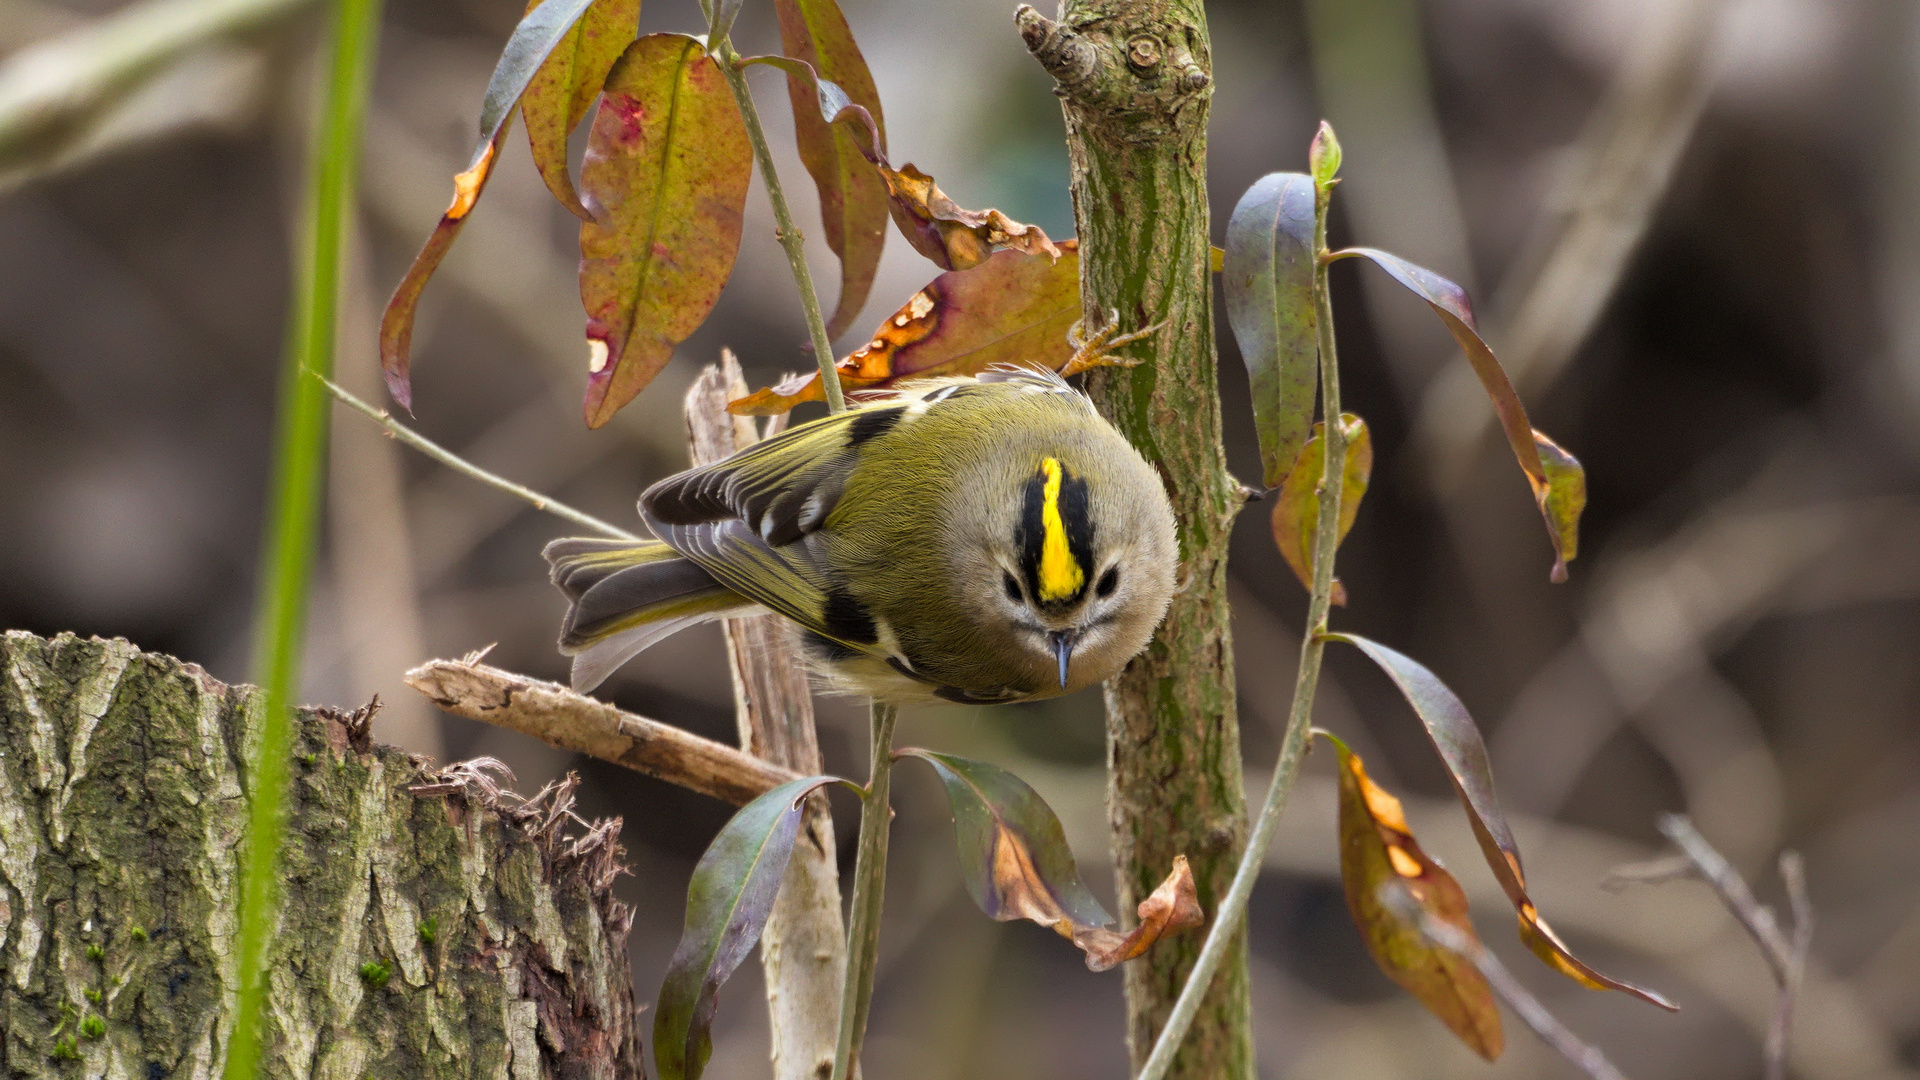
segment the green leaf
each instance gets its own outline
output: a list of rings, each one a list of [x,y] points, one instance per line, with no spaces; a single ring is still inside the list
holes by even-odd
[[[1249,374],[1266,487],[1278,486],[1298,455],[1312,421],[1317,388],[1318,344],[1314,294],[1315,198],[1312,179],[1300,173],[1271,173],[1256,183],[1241,197],[1228,222],[1222,273],[1227,315]]]
[[[816,776],[789,781],[763,794],[739,810],[720,831],[696,865],[689,886],[685,925],[661,988],[654,1025],[655,1061],[661,1080],[698,1080],[711,1054],[711,1026],[717,1004],[716,992],[757,943],[771,910],[794,845],[806,796],[836,778]]]
[[[653,34],[630,45],[609,76],[591,130],[581,172],[581,193],[592,218],[581,227],[580,287],[588,316],[589,376],[584,407],[587,425],[597,428],[639,393],[708,315],[730,275],[738,250],[753,158],[744,125],[724,76],[697,39],[681,35]]]
[[[1315,424],[1312,433],[1277,491],[1272,517],[1272,530],[1279,552],[1301,581],[1311,592],[1319,508],[1319,494],[1324,462],[1324,424]],[[1341,472],[1341,509],[1336,538],[1336,549],[1351,528],[1369,483],[1373,456],[1369,430],[1361,417],[1343,412],[1341,419],[1346,441],[1344,466]],[[1335,578],[1331,598],[1332,604],[1343,605],[1348,601],[1343,585]]]
[[[411,336],[421,293],[459,233],[485,187],[498,156],[497,151],[507,132],[503,126],[478,156],[474,164],[454,178],[455,196],[397,287],[384,312],[378,336],[383,374],[389,394],[401,407],[411,412],[410,365]]]
[[[1354,645],[1375,661],[1391,678],[1422,721],[1455,784],[1484,857],[1519,914],[1521,940],[1548,965],[1589,988],[1621,990],[1665,1009],[1678,1009],[1660,994],[1605,976],[1576,958],[1545,922],[1528,896],[1518,848],[1496,800],[1485,744],[1473,720],[1460,699],[1429,669],[1395,650],[1356,635],[1333,632],[1325,638]]]
[[[504,129],[527,87],[583,14],[597,0],[543,0],[526,14],[514,30],[507,43],[485,90],[479,122],[480,135],[472,164],[478,164],[486,149]]]
[[[592,106],[615,62],[636,38],[641,0],[594,0],[591,6],[557,43],[526,86],[520,105],[536,166],[553,196],[583,221],[589,217],[576,192],[568,170],[568,139]]]
[[[886,143],[883,113],[874,80],[836,0],[774,0],[785,54],[802,62],[867,113],[873,125],[873,145],[863,149],[859,135],[823,119],[818,93],[812,83],[789,71],[788,88],[800,158],[817,186],[825,241],[841,262],[841,290],[835,311],[828,322],[828,335],[835,338],[849,328],[867,301],[884,246],[888,216],[888,188],[873,164],[884,159]]]
[[[709,25],[706,41],[710,48],[716,44],[726,41],[743,0],[710,0]]]
[[[969,892],[982,911],[998,922],[1024,918],[1055,930],[1086,952],[1088,967],[1099,972],[1139,956],[1164,935],[1203,922],[1185,856],[1178,856],[1167,880],[1137,907],[1138,925],[1127,934],[1105,928],[1110,918],[1082,883],[1058,819],[1037,793],[1012,773],[986,763],[920,749],[902,749],[895,756],[919,758],[932,766],[943,784],[953,812],[962,870]]]
[[[838,362],[838,372],[845,391],[880,391],[908,378],[977,374],[995,363],[1043,364],[1058,371],[1074,357],[1066,332],[1080,316],[1077,242],[1059,241],[1059,259],[1012,250],[999,251],[969,270],[944,272],[880,325],[866,344]],[[817,371],[794,377],[729,404],[735,414],[770,415],[785,412],[802,402],[824,400]]]
[[[1541,498],[1541,505],[1559,557],[1552,572],[1552,581],[1562,582],[1567,578],[1566,562],[1574,558],[1577,552],[1579,521],[1586,502],[1586,483],[1583,467],[1575,458],[1542,432],[1535,429],[1532,434],[1546,478],[1545,494]]]
[[[1556,583],[1566,580],[1566,563],[1575,556],[1580,505],[1563,496],[1557,505],[1549,507],[1553,484],[1521,400],[1491,349],[1479,335],[1469,299],[1462,288],[1446,278],[1392,254],[1375,249],[1354,247],[1334,253],[1333,258],[1365,257],[1430,305],[1459,343],[1492,402],[1503,431],[1532,488],[1555,548],[1556,560],[1551,576]],[[1578,461],[1555,445],[1553,449],[1561,459],[1562,477],[1568,464],[1578,472]],[[1583,473],[1579,485],[1584,493]]]
[[[1432,943],[1415,923],[1383,902],[1382,888],[1403,887],[1424,912],[1455,927],[1478,945],[1463,889],[1445,869],[1424,853],[1409,830],[1400,801],[1370,780],[1361,761],[1341,740],[1323,731],[1339,756],[1339,828],[1342,876],[1350,912],[1369,950],[1384,973],[1418,999],[1470,1047],[1489,1061],[1498,1059],[1504,1047],[1500,1016],[1490,987],[1470,958]]]

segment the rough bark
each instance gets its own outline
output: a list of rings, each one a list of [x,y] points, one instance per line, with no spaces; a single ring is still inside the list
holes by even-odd
[[[759,943],[768,999],[773,1080],[824,1080],[831,1075],[839,1027],[839,1004],[847,957],[833,826],[825,794],[818,791],[808,799],[801,833]],[[823,772],[809,683],[794,624],[773,614],[724,620],[741,744],[751,754],[805,776]],[[723,352],[721,365],[706,367],[685,398],[694,465],[716,461],[752,444],[760,437],[751,418],[730,416],[725,404],[750,392],[733,354]],[[769,422],[769,434],[784,415]]]
[[[279,925],[272,941],[262,1074],[273,1078],[640,1077],[642,1065],[625,946],[630,914],[609,892],[617,868],[617,822],[601,822],[569,838],[571,783],[522,801],[495,788],[481,762],[428,774],[420,761],[368,740],[372,706],[353,714],[304,709],[297,733]],[[238,851],[247,808],[246,748],[258,737],[259,691],[222,685],[197,667],[116,642],[8,632],[0,642],[0,1068],[10,1077],[204,1078],[220,1075],[233,1022]]]
[[[1107,685],[1110,812],[1121,908],[1126,913],[1163,878],[1175,854],[1189,856],[1202,904],[1210,913],[1229,884],[1246,832],[1225,572],[1229,528],[1243,501],[1240,485],[1227,473],[1221,439],[1213,333],[1205,159],[1211,71],[1205,15],[1200,0],[1065,0],[1058,24],[1023,5],[1015,18],[1029,49],[1056,80],[1066,119],[1073,199],[1081,251],[1083,319],[1087,327],[1104,325],[1115,312],[1122,332],[1164,323],[1149,341],[1126,351],[1148,361],[1134,368],[1097,370],[1087,384],[1101,411],[1159,468],[1180,519],[1183,588],[1150,648]],[[1237,1078],[1253,1076],[1244,930],[1211,987],[1171,1075],[1186,1078]],[[1201,944],[1202,935],[1179,935],[1157,944],[1144,961],[1126,966],[1129,1050],[1136,1068],[1143,1062]]]

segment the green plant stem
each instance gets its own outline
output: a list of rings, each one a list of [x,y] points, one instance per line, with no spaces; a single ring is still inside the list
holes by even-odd
[[[847,939],[849,952],[832,1080],[848,1080],[859,1057],[872,996],[885,877],[890,816],[890,776],[893,756],[892,743],[898,707],[875,702],[871,704],[871,751],[869,784],[863,795],[862,812]]]
[[[840,414],[847,406],[835,364],[835,357],[805,255],[803,236],[794,224],[746,78],[730,42],[724,41],[715,44],[715,53],[740,109],[775,216],[778,238],[785,252],[799,292],[827,403],[831,412]]]
[[[475,480],[524,500],[537,509],[613,538],[639,542],[642,537],[596,518],[548,496],[494,474],[462,458],[394,420],[387,410],[378,408],[359,398],[319,373],[309,372],[340,402],[380,424],[394,439]]]
[[[1206,941],[1136,1080],[1164,1080],[1207,988],[1245,914],[1254,885],[1309,744],[1312,711],[1321,665],[1331,599],[1346,440],[1341,424],[1337,358],[1328,284],[1326,225],[1330,186],[1321,184],[1316,191],[1315,255],[1316,265],[1314,283],[1322,404],[1324,449],[1314,553],[1314,568],[1310,604],[1287,727],[1269,789],[1229,888],[1213,916]]]
[[[254,1080],[260,1059],[267,951],[277,920],[277,872],[292,733],[291,705],[298,686],[298,665],[325,468],[328,410],[325,388],[303,372],[331,373],[344,225],[354,203],[359,143],[379,25],[380,0],[336,0],[328,43],[327,82],[320,121],[315,132],[290,329],[281,377],[271,513],[263,546],[260,579],[264,586],[256,618],[255,676],[265,690],[259,740],[248,770],[250,797],[239,913],[237,957],[240,976],[235,1023],[224,1070],[229,1080]]]

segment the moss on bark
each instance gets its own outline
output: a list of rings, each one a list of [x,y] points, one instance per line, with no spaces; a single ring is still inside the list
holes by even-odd
[[[617,822],[567,837],[569,786],[523,802],[494,788],[484,771],[466,765],[429,775],[420,761],[367,740],[369,714],[305,709],[297,733],[280,920],[271,955],[263,1075],[278,1078],[625,1077],[642,1075],[625,945],[630,913],[611,898]],[[7,632],[0,644],[0,1062],[9,1076],[164,1078],[219,1076],[233,1022],[236,873],[246,808],[246,741],[256,735],[260,693],[218,683],[199,668],[116,641]]]
[[[1189,856],[1202,905],[1211,913],[1231,880],[1246,831],[1225,566],[1230,526],[1245,498],[1227,469],[1222,444],[1212,317],[1205,130],[1211,89],[1210,47],[1201,0],[1064,0],[1058,23],[1023,5],[1015,19],[1030,50],[1055,78],[1066,118],[1073,198],[1081,250],[1083,319],[1091,327],[1116,316],[1123,332],[1163,323],[1150,342],[1126,350],[1148,361],[1134,368],[1096,371],[1087,384],[1096,404],[1160,471],[1180,521],[1183,589],[1148,649],[1107,685],[1110,814],[1122,912],[1129,912],[1164,876],[1176,853]],[[1244,929],[1217,974],[1170,1075],[1188,1080],[1253,1077]],[[1136,1071],[1146,1058],[1202,943],[1200,934],[1163,939],[1141,963],[1126,965],[1129,1048]]]

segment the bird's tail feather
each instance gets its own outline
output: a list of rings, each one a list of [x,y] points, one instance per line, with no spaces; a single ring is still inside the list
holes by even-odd
[[[560,651],[573,657],[571,683],[582,694],[599,685],[616,669],[653,643],[695,624],[751,610],[753,605],[715,581],[709,574],[662,542],[572,538],[552,541],[543,552],[551,567],[551,580],[572,602],[562,627]]]

